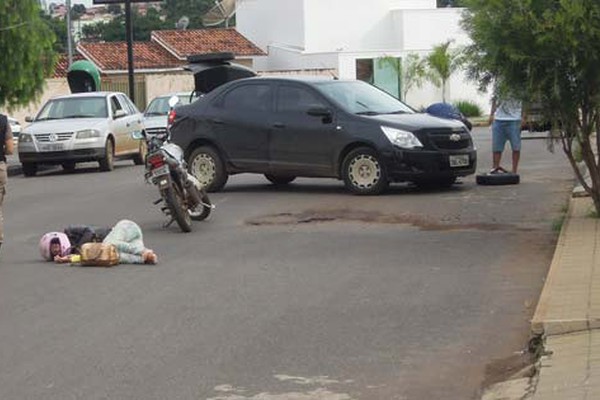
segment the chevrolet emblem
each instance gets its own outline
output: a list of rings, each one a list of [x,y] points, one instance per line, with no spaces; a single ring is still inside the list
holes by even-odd
[[[449,140],[453,142],[457,142],[461,140],[461,135],[459,134],[452,134],[449,136]]]

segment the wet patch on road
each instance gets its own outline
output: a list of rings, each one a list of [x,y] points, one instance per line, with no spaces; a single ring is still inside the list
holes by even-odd
[[[331,209],[327,210],[308,210],[297,213],[280,213],[261,216],[245,220],[245,225],[257,226],[299,225],[304,224],[350,222],[355,222],[375,224],[390,224],[409,225],[425,231],[453,231],[466,230],[489,231],[533,231],[537,229],[513,224],[495,223],[462,223],[450,220],[432,220],[409,213],[401,214],[386,214],[375,211],[365,211],[346,209]]]
[[[254,394],[248,394],[249,390],[242,388],[237,388],[228,384],[220,385],[215,387],[214,391],[218,393],[215,397],[211,397],[206,400],[356,400],[347,393],[341,393],[335,392],[325,386],[338,385],[352,383],[352,380],[341,382],[330,378],[326,376],[310,377],[302,377],[283,375],[274,375],[276,381],[296,386],[302,386],[306,390],[299,390],[299,388],[291,388],[292,391],[282,391],[278,394],[273,391],[266,391]],[[307,390],[306,386],[314,386]]]

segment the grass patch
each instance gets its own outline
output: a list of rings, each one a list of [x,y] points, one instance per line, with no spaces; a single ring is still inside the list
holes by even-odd
[[[552,230],[555,232],[560,232],[565,221],[566,217],[566,215],[564,214],[559,217],[555,218],[552,223]]]

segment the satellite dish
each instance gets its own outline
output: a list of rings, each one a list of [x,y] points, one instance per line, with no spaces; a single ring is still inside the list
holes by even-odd
[[[202,18],[203,23],[206,27],[221,25],[224,21],[227,28],[229,24],[229,21],[235,13],[236,9],[236,0],[215,0],[215,4]]]
[[[181,30],[186,30],[189,25],[190,20],[189,19],[187,16],[182,16],[175,25],[176,29]]]

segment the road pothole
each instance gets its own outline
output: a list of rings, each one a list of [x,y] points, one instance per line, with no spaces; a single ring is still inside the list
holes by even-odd
[[[464,230],[497,231],[513,230],[530,231],[535,229],[510,224],[496,223],[462,223],[450,220],[435,221],[412,214],[386,214],[375,211],[368,211],[345,209],[328,209],[326,210],[308,210],[296,213],[279,213],[260,216],[246,220],[244,224],[254,226],[268,226],[314,224],[353,222],[376,224],[389,224],[410,225],[426,231],[447,231]]]

